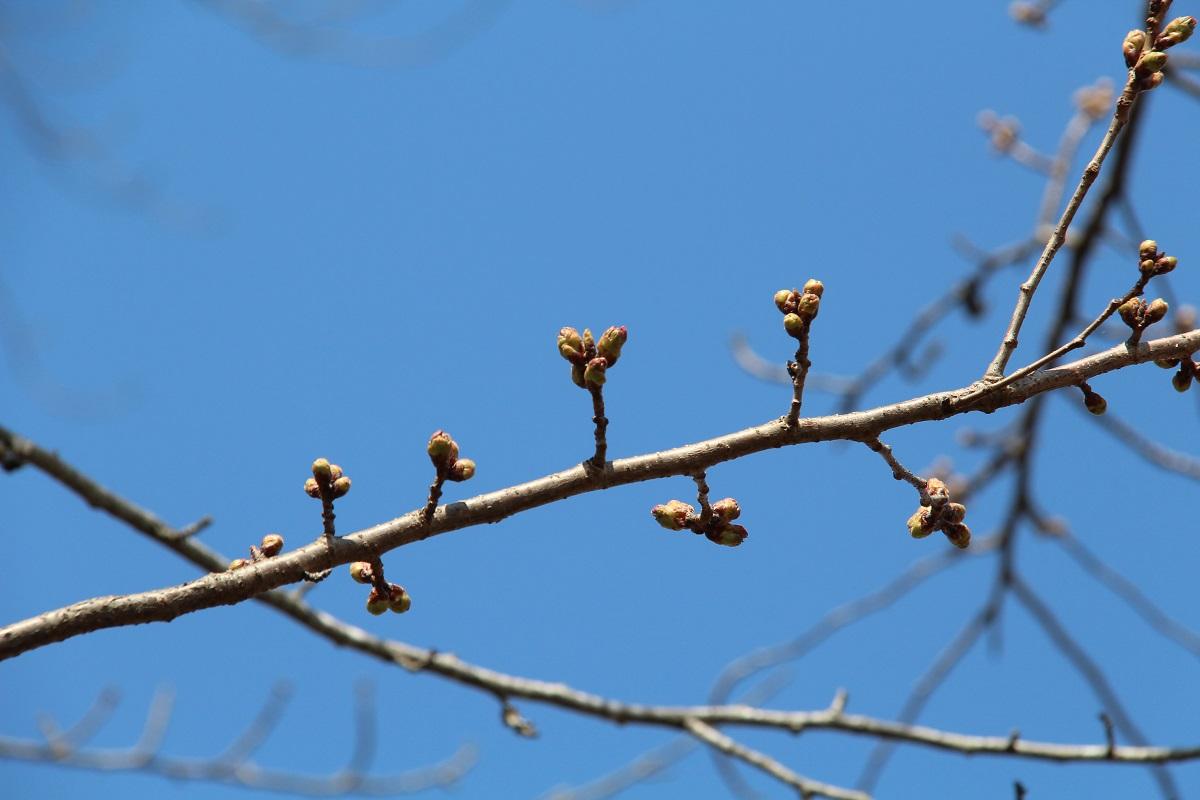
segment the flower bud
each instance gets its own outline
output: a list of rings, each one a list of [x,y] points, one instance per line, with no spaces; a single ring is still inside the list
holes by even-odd
[[[1165,49],[1181,43],[1189,39],[1196,28],[1197,20],[1190,16],[1176,18],[1166,25],[1161,33],[1155,40],[1154,45],[1156,49]]]
[[[327,485],[332,481],[331,472],[331,464],[327,459],[319,458],[312,463],[312,474],[319,484]]]
[[[563,327],[559,332],[557,339],[557,344],[560,355],[565,359],[573,363],[577,363],[583,359],[583,344],[582,339],[578,331],[571,327]]]
[[[661,526],[669,530],[677,531],[686,528],[688,522],[694,515],[694,508],[690,505],[677,500],[672,500],[667,503],[654,506],[652,510],[652,515]]]
[[[572,365],[571,376],[572,382],[580,388],[586,388],[586,384],[584,378],[584,365],[576,363]]]
[[[389,598],[383,596],[378,590],[373,588],[368,597],[366,604],[366,608],[369,613],[377,616],[386,612],[389,607]]]
[[[971,538],[971,532],[967,525],[960,523],[951,523],[943,526],[942,531],[953,545],[961,549],[965,549],[969,546]]]
[[[473,460],[466,458],[459,458],[450,469],[447,476],[449,480],[457,482],[462,482],[470,479],[475,473],[476,469],[476,465]]]
[[[332,483],[331,492],[333,498],[339,498],[347,494],[351,487],[351,479],[344,475]]]
[[[282,551],[284,544],[284,538],[278,534],[271,533],[264,536],[260,543],[260,549],[264,556],[271,557],[276,555]]]
[[[438,468],[449,468],[457,459],[459,451],[457,444],[447,432],[438,429],[430,438],[427,445],[427,452],[434,466]]]
[[[1134,67],[1145,46],[1147,39],[1146,33],[1142,30],[1131,30],[1126,36],[1123,42],[1122,49],[1125,61],[1127,67]]]
[[[362,584],[368,584],[373,582],[373,572],[371,564],[367,562],[360,561],[351,563],[349,567],[350,575],[355,582]]]
[[[823,296],[823,283],[816,279],[810,279],[803,285],[802,293],[815,295],[819,298]]]
[[[907,525],[910,535],[914,538],[923,538],[929,535],[933,531],[932,516],[929,509],[921,507],[908,519]]]
[[[788,289],[781,289],[774,294],[774,302],[778,309],[783,313],[790,313],[790,310],[788,309],[789,301],[792,301],[793,291]]]
[[[1144,78],[1156,73],[1160,73],[1165,67],[1168,59],[1166,53],[1155,50],[1142,54],[1135,65],[1135,74],[1139,77]]]
[[[1158,243],[1154,240],[1143,240],[1139,246],[1139,258],[1143,260],[1154,260],[1158,254]]]
[[[966,508],[963,504],[957,503],[947,503],[942,513],[942,520],[947,523],[960,523],[965,518]]]
[[[1086,409],[1092,414],[1098,416],[1102,415],[1106,412],[1107,406],[1106,400],[1100,395],[1093,391],[1087,390],[1084,394],[1084,404]]]
[[[806,326],[803,320],[798,314],[792,313],[787,313],[783,320],[783,325],[789,336],[798,340],[803,338],[806,330]]]
[[[706,532],[706,538],[715,543],[723,546],[732,547],[736,547],[743,543],[748,536],[748,532],[744,526],[733,524],[721,526],[718,530]]]
[[[583,354],[585,359],[590,360],[596,356],[595,349],[596,351],[595,343],[590,329],[585,329],[582,336]]]
[[[1135,330],[1140,329],[1145,309],[1145,304],[1144,300],[1135,297],[1128,300],[1121,305],[1118,309],[1118,313],[1127,326]]]
[[[949,500],[949,490],[945,483],[939,478],[934,477],[927,479],[925,487],[925,494],[933,506],[938,507]]]
[[[1165,369],[1175,369],[1180,363],[1179,359],[1162,358],[1160,359],[1155,359],[1154,364],[1159,367]]]
[[[1177,265],[1178,259],[1173,256],[1169,256],[1163,255],[1155,261],[1154,275],[1161,275],[1166,274],[1174,270]]]
[[[1172,384],[1176,391],[1181,392],[1186,392],[1191,384],[1193,375],[1191,370],[1184,365],[1172,376]]]
[[[596,387],[603,386],[606,380],[605,374],[608,363],[605,358],[597,357],[590,360],[585,367],[583,377],[586,384],[590,387],[594,386]]]
[[[1162,320],[1166,315],[1169,309],[1167,302],[1161,298],[1157,298],[1147,305],[1144,315],[1144,324],[1147,326]]]
[[[335,464],[330,464],[330,475],[331,481],[335,481],[343,475],[343,470],[339,465]]]
[[[405,613],[411,608],[411,598],[404,588],[398,584],[390,583],[389,588],[390,594],[388,602],[388,609],[395,613]]]
[[[717,518],[725,522],[730,522],[740,516],[740,506],[734,498],[726,498],[712,504],[712,511]]]
[[[316,479],[310,477],[305,481],[304,488],[305,492],[311,497],[316,498],[320,498],[320,488]]]
[[[250,564],[249,560],[241,558],[232,560],[229,564],[228,570],[231,571],[242,568]]]
[[[811,321],[817,316],[819,310],[820,300],[820,296],[813,293],[806,292],[802,294],[797,302],[797,309],[796,314],[803,319]]]
[[[614,366],[620,355],[622,347],[627,340],[627,326],[615,326],[607,329],[601,336],[597,344],[597,354],[606,360],[609,367]]]

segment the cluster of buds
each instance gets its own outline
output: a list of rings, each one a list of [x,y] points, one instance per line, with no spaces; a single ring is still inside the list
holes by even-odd
[[[710,541],[723,546],[735,547],[741,544],[749,535],[745,528],[732,522],[740,516],[740,505],[732,498],[726,498],[712,504],[710,514],[697,514],[693,506],[678,500],[672,500],[667,503],[654,506],[651,512],[657,522],[666,529],[675,531],[690,530],[698,535],[702,534]]]
[[[1166,274],[1174,270],[1178,261],[1176,257],[1167,255],[1158,249],[1158,243],[1154,240],[1144,240],[1139,246],[1139,270],[1144,277],[1149,278]]]
[[[339,498],[347,494],[351,486],[351,480],[348,476],[344,475],[341,467],[330,463],[326,458],[317,458],[312,465],[312,476],[305,481],[304,490],[310,497],[331,500]]]
[[[379,587],[372,587],[365,606],[370,614],[378,616],[390,610],[395,613],[406,613],[411,607],[411,597],[403,587],[394,583],[387,583],[387,593],[380,591]]]
[[[1164,81],[1163,71],[1167,64],[1168,58],[1166,50],[1189,39],[1197,27],[1197,20],[1189,15],[1177,18],[1166,24],[1151,44],[1148,35],[1144,30],[1132,30],[1126,36],[1121,46],[1126,66],[1134,70],[1135,77],[1139,80],[1138,88],[1143,91],[1154,89]]]
[[[990,144],[995,152],[999,154],[1006,154],[1013,150],[1020,140],[1020,123],[1015,117],[1009,116],[1000,119],[994,111],[985,110],[978,115],[977,122],[981,129],[988,135]]]
[[[1133,297],[1123,303],[1117,310],[1119,315],[1128,327],[1135,332],[1139,333],[1151,325],[1162,320],[1166,315],[1169,309],[1167,302],[1160,297],[1148,303],[1140,297]]]
[[[451,481],[460,482],[466,481],[474,476],[476,469],[476,464],[472,459],[460,457],[458,444],[446,431],[438,430],[431,436],[427,445],[427,452],[439,476],[443,476]]]
[[[1179,392],[1185,392],[1191,387],[1194,378],[1200,382],[1200,365],[1190,356],[1186,356],[1181,359],[1158,359],[1153,363],[1164,369],[1175,369],[1176,373],[1172,377],[1172,385]],[[1196,312],[1193,307],[1185,305],[1175,314],[1174,322],[1176,333],[1186,333],[1196,328]]]
[[[277,555],[283,550],[284,540],[280,534],[270,533],[264,536],[259,545],[250,547],[250,559],[237,558],[230,562],[228,570],[235,570],[246,566],[254,562]]]
[[[597,389],[605,383],[607,370],[617,363],[628,335],[626,326],[612,326],[603,332],[597,342],[589,329],[584,329],[582,336],[574,327],[564,327],[558,332],[557,343],[559,354],[571,364],[571,379],[578,387],[586,389]]]
[[[810,278],[801,289],[781,289],[774,294],[775,305],[784,316],[783,325],[788,335],[799,340],[805,337],[811,323],[818,314],[824,287],[821,281]]]
[[[938,530],[942,531],[950,542],[960,549],[969,547],[971,537],[970,529],[963,522],[966,512],[965,505],[950,502],[950,493],[945,483],[939,478],[929,478],[921,495],[921,505],[908,521],[907,526],[912,538],[923,538]]]

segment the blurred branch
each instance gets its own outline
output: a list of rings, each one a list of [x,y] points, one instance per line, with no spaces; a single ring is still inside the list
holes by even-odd
[[[222,754],[210,759],[190,759],[165,756],[158,752],[172,714],[172,693],[160,690],[154,697],[139,742],[126,749],[85,749],[86,744],[99,730],[118,702],[113,691],[103,693],[89,712],[67,732],[48,734],[46,743],[0,736],[0,758],[4,758],[109,772],[140,772],[178,780],[211,782],[304,796],[333,796],[346,795],[393,796],[453,785],[470,769],[476,759],[474,747],[465,746],[444,762],[393,776],[368,775],[377,727],[370,696],[360,689],[356,706],[356,738],[353,758],[347,769],[329,776],[310,776],[262,768],[249,759],[278,726],[291,691],[278,684],[248,727]]]

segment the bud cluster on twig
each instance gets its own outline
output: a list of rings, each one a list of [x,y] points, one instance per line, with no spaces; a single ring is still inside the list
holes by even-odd
[[[230,562],[227,570],[235,570],[255,562],[278,555],[283,550],[284,540],[280,534],[270,533],[265,535],[257,546],[251,545],[249,549],[250,553],[250,559],[237,558]]]
[[[968,547],[971,539],[970,528],[963,522],[966,512],[965,506],[959,503],[950,502],[950,492],[945,482],[938,478],[929,478],[921,492],[920,506],[908,520],[907,526],[912,538],[923,538],[938,530],[942,531],[950,542],[960,549]]]
[[[460,457],[458,444],[445,430],[438,430],[433,433],[427,443],[427,453],[435,469],[435,478],[430,488],[423,514],[426,522],[431,521],[446,480],[457,482],[463,482],[472,478],[476,471],[476,464],[472,459]]]
[[[404,588],[398,584],[388,582],[384,579],[382,571],[382,562],[370,563],[372,562],[353,562],[349,569],[352,579],[359,583],[373,585],[365,604],[367,611],[373,615],[380,615],[390,610],[395,613],[406,613],[411,607],[411,597]]]
[[[589,329],[584,329],[582,335],[573,327],[561,327],[557,337],[557,345],[560,355],[571,364],[571,382],[589,392],[592,398],[595,448],[589,463],[596,468],[603,469],[606,462],[607,446],[606,433],[608,422],[604,409],[603,388],[607,378],[607,371],[617,363],[628,337],[627,326],[611,326],[603,332],[597,342]]]
[[[695,533],[704,535],[708,540],[720,545],[734,547],[739,545],[749,536],[744,526],[732,523],[740,516],[740,505],[732,498],[726,498],[715,503],[698,514],[693,506],[678,500],[672,500],[667,503],[654,506],[651,512],[657,522],[666,529],[675,531],[690,530]]]
[[[1137,88],[1141,91],[1149,91],[1160,85],[1164,79],[1164,73],[1168,60],[1166,50],[1189,39],[1196,28],[1197,20],[1189,15],[1177,18],[1166,24],[1152,42],[1146,31],[1138,29],[1129,32],[1121,45],[1126,66],[1134,71],[1134,77],[1138,79]],[[1153,13],[1166,11],[1164,7]]]
[[[797,340],[797,348],[794,360],[787,362],[787,372],[792,379],[793,389],[793,398],[785,419],[789,426],[797,425],[802,404],[805,380],[811,365],[808,357],[810,326],[818,314],[824,290],[823,282],[810,278],[801,289],[782,289],[776,292],[773,299],[777,308],[783,315],[783,326],[788,335]]]
[[[574,327],[564,327],[559,331],[557,342],[560,355],[571,364],[571,378],[573,383],[581,388],[592,390],[603,386],[606,381],[606,371],[617,363],[628,335],[626,326],[612,326],[603,332],[598,341],[594,339],[590,330],[585,328],[582,335]]]
[[[325,535],[331,537],[335,535],[333,501],[347,494],[351,487],[351,479],[343,473],[342,468],[324,458],[318,458],[312,464],[312,476],[305,481],[304,488],[307,495],[322,501],[322,513]]]

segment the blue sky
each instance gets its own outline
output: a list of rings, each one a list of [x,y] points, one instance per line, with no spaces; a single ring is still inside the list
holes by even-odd
[[[628,325],[630,340],[607,385],[611,457],[643,453],[758,424],[786,411],[789,389],[751,379],[733,363],[727,342],[741,330],[764,356],[783,362],[791,350],[770,296],[816,276],[827,286],[813,341],[814,370],[851,375],[889,345],[913,313],[969,268],[949,244],[956,233],[990,249],[1029,235],[1042,179],[990,152],[974,121],[984,107],[1019,116],[1029,141],[1050,150],[1071,114],[1071,92],[1102,77],[1123,80],[1119,46],[1137,4],[1063,2],[1044,32],[1013,25],[1002,2],[858,3],[840,15],[827,4],[609,1],[477,3],[484,17],[410,64],[375,64],[367,42],[434,30],[460,2],[364,3],[361,15],[331,25],[354,43],[334,53],[285,54],[196,1],[96,3],[80,17],[69,3],[11,3],[0,18],[3,52],[53,125],[85,134],[89,155],[55,160],[40,154],[9,97],[3,108],[0,287],[2,423],[57,451],[101,482],[178,525],[212,514],[204,541],[232,556],[276,530],[294,547],[320,532],[319,509],[299,491],[313,457],[330,456],[355,480],[337,515],[342,532],[389,519],[420,505],[431,476],[424,440],[445,427],[480,466],[473,482],[448,488],[449,501],[560,470],[591,454],[590,406],[553,347],[558,327]],[[904,534],[914,496],[865,448],[821,444],[759,455],[709,472],[714,494],[739,498],[750,539],[735,551],[656,527],[647,509],[694,490],[683,478],[616,489],[408,547],[386,558],[387,572],[414,596],[409,615],[366,616],[362,588],[339,573],[309,595],[315,604],[370,630],[495,668],[647,704],[702,702],[722,666],[754,647],[784,640],[947,543]],[[501,727],[494,699],[337,650],[252,602],[156,625],[99,632],[0,665],[0,734],[36,737],[39,712],[68,723],[110,684],[126,699],[98,745],[132,743],[156,685],[173,685],[178,702],[164,753],[203,756],[227,746],[279,678],[294,684],[292,708],[257,760],[276,769],[334,772],[349,756],[355,681],[372,679],[386,727],[375,771],[388,774],[440,760],[470,741],[481,762],[454,790],[458,798],[527,797],[601,776],[670,736],[519,703],[543,735],[527,742]],[[1046,506],[1183,623],[1199,623],[1188,482],[1147,468],[1077,412],[1077,394],[1051,400],[1035,481]],[[0,479],[4,539],[0,616],[7,622],[95,595],[138,591],[193,579],[196,570],[27,469]],[[843,633],[797,664],[777,707],[822,708],[844,686],[853,711],[894,718],[909,687],[987,593],[993,565],[980,559],[932,581],[889,612]],[[1024,535],[1018,565],[1099,661],[1153,743],[1194,744],[1195,659],[1156,637],[1050,544]],[[962,732],[1098,742],[1097,700],[1019,608],[1009,605],[1000,653],[979,646],[938,692],[921,721]],[[877,795],[1010,797],[1017,778],[1032,797],[1145,796],[1153,785],[1144,770],[962,758],[907,747],[896,756]],[[1131,181],[1140,219],[1181,264],[1172,288],[1197,299],[1194,142],[1200,103],[1158,90]],[[871,406],[973,381],[993,354],[1026,262],[989,284],[985,319],[947,318],[935,334],[947,353],[916,386],[892,376],[866,398]],[[249,797],[242,789],[0,762],[10,796]],[[1166,374],[1147,366],[1095,382],[1116,414],[1185,451],[1196,438],[1195,398],[1170,392]],[[852,784],[869,746],[847,736],[739,734],[813,778]],[[965,471],[980,457],[955,443],[962,428],[996,429],[1016,415],[1013,411],[892,432],[886,439],[914,470],[948,454]],[[697,753],[626,798],[724,796],[713,768]],[[1084,307],[1096,310],[1135,279],[1130,260],[1107,248],[1092,265]],[[970,505],[977,536],[998,524],[1008,492],[1003,483]],[[1059,276],[1052,271],[1028,323],[1040,330]],[[1200,792],[1200,765],[1174,770],[1187,796]],[[835,401],[812,392],[805,413],[830,413]],[[771,797],[783,790],[749,775]]]

